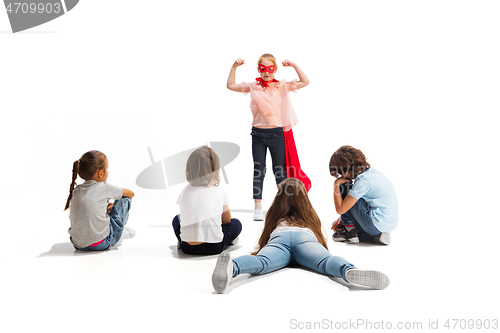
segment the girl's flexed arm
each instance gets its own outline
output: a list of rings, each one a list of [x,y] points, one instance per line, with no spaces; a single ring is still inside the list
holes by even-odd
[[[240,58],[238,58],[234,63],[231,68],[227,83],[227,88],[230,90],[237,92],[242,92],[240,84],[236,84],[235,81],[236,68],[244,64],[244,60]]]
[[[293,67],[295,70],[299,78],[299,80],[297,83],[297,89],[300,89],[308,85],[310,82],[306,75],[295,63],[290,61],[286,59],[282,63],[284,67]]]

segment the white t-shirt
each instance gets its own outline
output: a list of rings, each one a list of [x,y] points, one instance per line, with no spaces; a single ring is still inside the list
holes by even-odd
[[[222,220],[223,206],[228,205],[229,201],[227,193],[224,188],[218,186],[204,187],[202,186],[196,187],[189,184],[183,189],[176,203],[180,205],[180,237],[185,242],[197,242],[218,243],[223,240],[222,225]]]
[[[110,199],[119,200],[123,194],[123,189],[104,182],[98,182],[94,180],[88,180],[74,188],[70,205],[70,217],[71,226],[68,231],[70,235],[71,242],[79,248],[83,248],[100,241],[107,237],[110,231],[109,227],[110,221],[107,211],[107,206]]]

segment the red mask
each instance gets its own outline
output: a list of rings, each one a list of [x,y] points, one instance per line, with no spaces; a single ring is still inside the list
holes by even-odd
[[[259,71],[260,73],[264,73],[267,72],[271,74],[275,72],[275,65],[265,66],[263,64],[259,64]]]

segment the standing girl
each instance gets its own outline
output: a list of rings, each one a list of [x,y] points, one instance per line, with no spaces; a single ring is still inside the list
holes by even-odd
[[[180,206],[180,214],[174,217],[172,223],[174,231],[179,243],[179,248],[186,254],[205,255],[220,254],[229,244],[236,244],[236,239],[242,230],[242,226],[239,220],[231,218],[228,195],[224,188],[218,186],[220,182],[219,170],[220,166],[219,158],[212,149],[207,146],[203,146],[192,152],[188,159],[186,169],[186,177],[189,183],[180,194],[177,202]]]
[[[321,223],[310,201],[304,183],[294,178],[288,178],[278,185],[278,192],[266,216],[264,228],[259,241],[259,249],[252,255],[246,255],[231,260],[229,252],[224,252],[219,256],[212,277],[213,286],[217,293],[223,293],[230,281],[239,274],[247,273],[260,275],[280,269],[294,263],[326,275],[342,278],[350,283],[376,289],[385,289],[389,284],[388,276],[376,271],[364,271],[356,269],[353,265],[340,257],[332,256],[327,248],[326,240],[321,229]]]
[[[295,80],[288,82],[279,82],[274,77],[278,67],[275,57],[270,54],[264,54],[259,58],[257,69],[260,75],[255,82],[235,84],[236,68],[244,64],[244,60],[240,58],[235,61],[230,72],[227,83],[227,88],[236,92],[250,92],[251,96],[250,107],[253,115],[252,130],[252,151],[254,163],[253,184],[253,198],[255,202],[254,220],[263,220],[264,216],[261,205],[263,184],[266,171],[266,157],[268,148],[272,159],[274,176],[277,184],[286,179],[290,169],[288,154],[290,150],[293,156],[291,160],[295,162],[293,173],[288,175],[300,177],[310,188],[310,181],[300,170],[300,166],[296,152],[291,129],[298,123],[297,118],[289,100],[288,93],[309,85],[309,80],[302,70],[294,63],[288,60],[282,61],[283,67],[294,67],[300,81]]]
[[[120,239],[124,231],[132,238],[136,232],[129,228],[124,229],[128,219],[131,203],[134,193],[130,190],[117,187],[107,183],[109,162],[106,155],[99,151],[93,150],[82,155],[80,159],[73,163],[73,172],[70,190],[65,209],[70,208],[70,221],[71,225],[69,229],[70,239],[75,249],[86,251],[98,251],[105,250],[115,245]],[[78,174],[85,182],[75,187]],[[116,200],[111,204],[109,200]]]

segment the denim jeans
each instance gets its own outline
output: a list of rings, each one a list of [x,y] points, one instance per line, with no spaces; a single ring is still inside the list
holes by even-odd
[[[307,232],[297,231],[284,231],[276,234],[269,241],[259,252],[256,256],[246,255],[233,259],[233,278],[242,273],[246,273],[259,275],[269,273],[293,264],[297,264],[325,275],[333,276],[345,279],[345,274],[348,269],[355,266],[340,257],[334,256],[316,240],[316,238]]]
[[[108,215],[110,219],[110,226],[109,224],[110,231],[109,235],[106,237],[102,243],[96,246],[90,246],[83,248],[74,247],[79,250],[86,251],[101,251],[106,250],[115,245],[120,239],[122,235],[123,230],[128,220],[129,215],[129,211],[131,207],[131,199],[127,197],[122,197],[121,199],[115,200],[113,206]]]
[[[380,235],[378,234],[382,233],[374,226],[372,218],[370,212],[371,208],[366,202],[363,198],[360,198],[347,212],[341,215],[341,220],[343,225],[354,225],[358,233],[358,238],[362,241],[368,241],[370,236]],[[347,182],[340,185],[340,192],[344,200],[353,184],[349,182]]]
[[[285,143],[284,139],[283,128],[281,127],[265,129],[252,127],[252,152],[254,163],[253,186],[253,199],[262,199],[263,182],[266,172],[266,161],[267,149],[269,149],[271,155],[273,167],[273,171],[277,185],[287,177],[285,159]]]
[[[178,215],[173,218],[172,224],[175,234],[179,242],[181,242],[181,249],[184,253],[188,254],[197,255],[211,255],[220,253],[241,233],[242,229],[242,224],[238,219],[232,218],[230,223],[226,224],[221,224],[223,235],[223,240],[218,243],[205,243],[197,245],[191,245],[186,242],[182,241],[180,234],[180,216]]]

